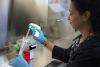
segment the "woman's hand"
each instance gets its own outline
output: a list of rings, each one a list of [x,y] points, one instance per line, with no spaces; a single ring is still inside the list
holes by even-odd
[[[32,32],[32,34],[35,39],[41,43],[45,44],[45,45],[48,49],[52,51],[54,47],[54,44],[47,40],[46,36],[45,38],[43,31],[42,33],[41,27],[35,24],[31,23],[29,24],[29,28]]]
[[[41,43],[44,43],[45,39],[46,41],[46,36],[45,38],[43,31],[42,32],[41,27],[33,23],[30,23],[29,25],[29,29],[30,29],[34,38]]]

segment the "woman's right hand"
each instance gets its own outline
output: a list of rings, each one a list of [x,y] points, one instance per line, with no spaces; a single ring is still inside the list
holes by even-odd
[[[41,27],[33,23],[30,23],[29,26],[29,28],[32,32],[33,37],[38,41],[43,44],[45,44],[45,45],[48,49],[52,51],[54,47],[54,44],[47,40],[45,36],[44,35],[44,34],[41,29]]]
[[[44,43],[46,39],[46,37],[44,35],[43,30],[42,32],[41,27],[33,23],[30,23],[29,25],[29,29],[30,29],[34,38],[41,43]]]

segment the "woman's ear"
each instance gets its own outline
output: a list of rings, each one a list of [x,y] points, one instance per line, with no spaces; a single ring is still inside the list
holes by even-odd
[[[82,16],[83,18],[83,20],[84,22],[89,21],[91,15],[90,11],[85,11]]]

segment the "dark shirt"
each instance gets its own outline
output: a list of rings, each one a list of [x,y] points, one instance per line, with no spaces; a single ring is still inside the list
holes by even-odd
[[[54,47],[52,53],[52,57],[56,59],[60,60],[66,63],[67,63],[67,67],[100,67],[100,37],[97,35],[93,35],[88,37],[84,40],[85,41],[79,44],[80,36],[82,35],[79,36],[74,39],[73,39],[72,43],[73,42],[71,46],[67,49],[61,48],[57,46]]]

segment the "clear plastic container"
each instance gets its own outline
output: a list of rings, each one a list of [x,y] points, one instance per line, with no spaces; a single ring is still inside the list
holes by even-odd
[[[19,54],[23,56],[25,60],[29,63],[30,66],[28,67],[34,67],[35,62],[37,57],[37,52],[36,48],[38,44],[38,42],[32,38],[34,37],[32,36],[28,36],[26,41],[25,42],[23,47],[22,45],[24,44],[22,43],[23,39],[19,39],[18,38],[17,43],[19,43],[20,47],[21,46]],[[24,36],[23,38],[25,38]]]

